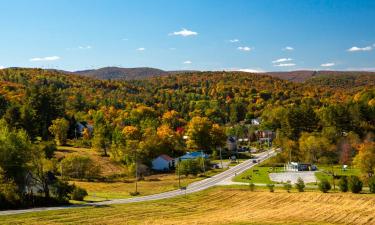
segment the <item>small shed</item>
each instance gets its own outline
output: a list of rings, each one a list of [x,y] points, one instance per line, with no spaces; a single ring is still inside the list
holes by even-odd
[[[174,168],[175,164],[175,160],[169,156],[164,154],[163,154],[159,156],[152,161],[152,168],[153,170],[162,171],[168,171],[173,168]]]

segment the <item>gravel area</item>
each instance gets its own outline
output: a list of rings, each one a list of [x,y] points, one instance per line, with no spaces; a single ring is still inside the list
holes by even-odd
[[[270,173],[269,176],[272,181],[277,182],[284,182],[291,181],[292,184],[296,183],[298,178],[301,177],[304,181],[306,183],[312,183],[317,181],[317,179],[315,176],[315,172],[313,171],[306,171],[304,172],[292,172],[274,173]]]

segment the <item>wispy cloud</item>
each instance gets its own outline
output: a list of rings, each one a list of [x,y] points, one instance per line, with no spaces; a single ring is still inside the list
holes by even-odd
[[[232,39],[230,40],[229,41],[229,42],[234,43],[240,42],[239,41],[239,39]]]
[[[29,59],[29,61],[33,62],[42,61],[55,61],[60,59],[60,57],[58,56],[50,56],[46,57],[37,57]]]
[[[294,59],[290,58],[282,58],[272,61],[272,63],[278,63],[291,61]]]
[[[262,73],[266,72],[262,69],[258,68],[223,68],[218,70],[223,71],[237,71],[242,72],[257,73]]]
[[[293,51],[294,49],[294,48],[290,46],[287,46],[285,47],[281,50],[288,51]]]
[[[126,38],[123,38],[120,40],[124,41],[128,41],[130,39]]]
[[[168,35],[182,36],[185,37],[190,36],[194,36],[198,35],[198,33],[194,31],[188,30],[184,28],[182,30],[173,32]]]
[[[141,48],[138,48],[135,50],[140,51],[145,51],[147,49],[143,47],[139,47]]]
[[[319,66],[323,67],[330,67],[335,66],[335,63],[331,62],[327,63],[324,63]]]
[[[239,69],[235,71],[239,71],[242,72],[255,73],[264,73],[264,71],[259,69],[245,68],[243,69]]]
[[[350,48],[346,51],[352,52],[365,51],[371,51],[373,49],[372,46],[360,47],[354,46]]]
[[[296,66],[296,64],[294,63],[279,63],[281,64],[276,64],[273,66],[280,67],[289,67]]]
[[[79,46],[78,49],[85,50],[92,49],[92,46],[88,45],[86,46]]]
[[[176,48],[172,47],[170,48],[168,49],[170,50],[176,50]]]
[[[252,48],[245,46],[241,47],[241,46],[237,48],[238,50],[243,51],[251,51],[252,49]]]
[[[192,61],[188,60],[186,61],[184,61],[183,64],[192,64]]]

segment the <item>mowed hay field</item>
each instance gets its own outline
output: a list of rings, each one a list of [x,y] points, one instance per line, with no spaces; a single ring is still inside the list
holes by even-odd
[[[0,224],[263,224],[375,224],[375,196],[366,194],[336,193],[323,194],[318,192],[292,193],[287,193],[283,190],[277,190],[274,194],[264,190],[252,192],[246,189],[233,187],[227,188],[218,187],[185,197],[179,197],[172,199],[149,202],[107,206],[82,208],[24,214],[0,217]]]

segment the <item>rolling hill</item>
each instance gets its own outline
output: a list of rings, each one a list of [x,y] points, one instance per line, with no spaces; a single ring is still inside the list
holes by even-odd
[[[157,76],[169,75],[169,72],[158,69],[146,67],[132,68],[109,67],[105,67],[103,68],[92,70],[87,70],[72,72],[75,74],[77,74],[93,78],[110,80],[125,80],[142,79]]]
[[[167,71],[155,68],[145,67],[130,68],[110,67],[105,67],[100,69],[90,70],[85,70],[73,72],[75,74],[98,79],[109,80],[136,80],[168,75],[187,73],[193,73],[199,71],[190,70],[186,70]],[[375,75],[375,72],[355,71],[323,71],[303,70],[298,71],[276,72],[267,72],[262,74],[285,80],[299,83],[309,81],[314,78],[314,83],[328,83],[322,80],[329,80],[333,77],[333,82],[337,81],[340,77],[344,77],[345,80],[352,79],[350,80],[356,79],[357,76],[370,76]]]

